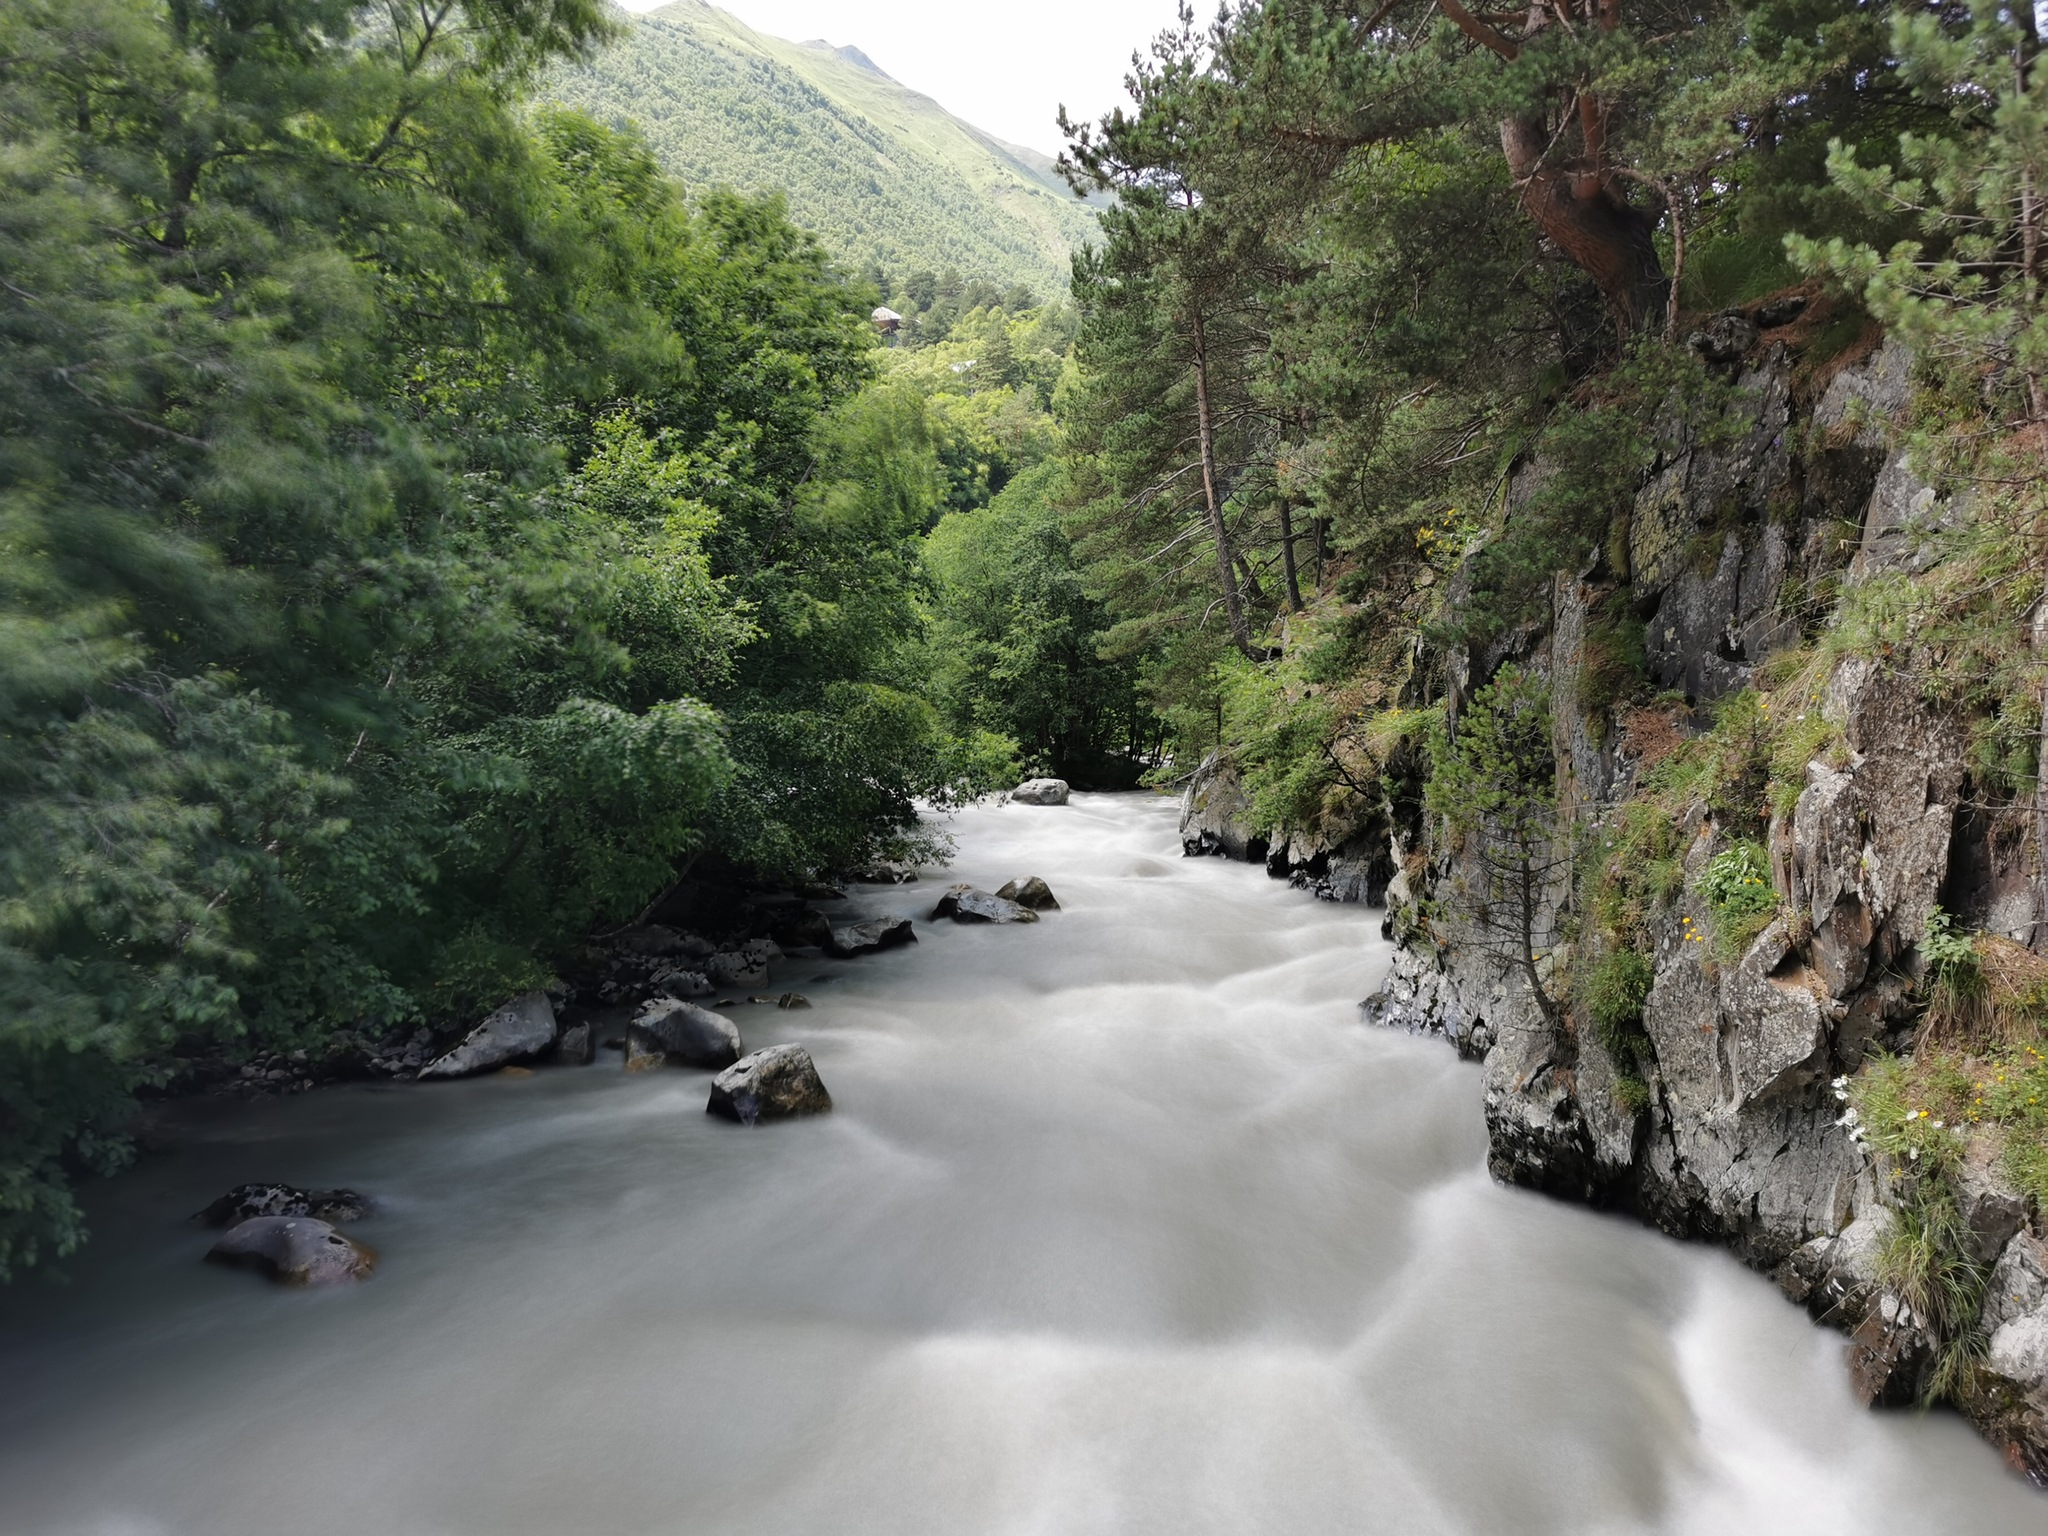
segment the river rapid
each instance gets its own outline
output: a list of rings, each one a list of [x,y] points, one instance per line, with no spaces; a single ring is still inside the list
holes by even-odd
[[[1841,1342],[1725,1255],[1488,1181],[1477,1072],[1442,1044],[1361,1026],[1356,1009],[1388,962],[1375,912],[1318,903],[1240,864],[1178,858],[1172,804],[1149,796],[1078,796],[1069,808],[983,807],[957,817],[955,877],[986,887],[1039,873],[1066,906],[1032,928],[924,923],[941,883],[859,891],[849,911],[917,916],[919,945],[859,961],[784,960],[775,981],[809,994],[814,1010],[733,1009],[750,1048],[792,1038],[810,1046],[838,1109],[820,1120],[746,1130],[705,1116],[706,1074],[623,1075],[615,1052],[593,1066],[443,1085],[343,1087],[283,1101],[193,1107],[172,1151],[92,1193],[96,1237],[61,1289],[30,1282],[0,1296],[0,1531],[10,1536],[725,1536],[1314,1536],[1318,1533],[1914,1533],[2048,1533],[2048,1506],[1952,1416],[1868,1415],[1851,1401]],[[270,1178],[371,1191],[385,1208],[352,1231],[384,1253],[380,1273],[354,1290],[293,1293],[199,1263],[210,1236],[180,1219],[235,1182]]]

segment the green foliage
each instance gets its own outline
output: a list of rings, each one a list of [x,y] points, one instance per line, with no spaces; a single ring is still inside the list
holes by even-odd
[[[1906,222],[1912,235],[1886,248],[1840,236],[1795,236],[1790,245],[1799,261],[1857,290],[1872,313],[1929,361],[1952,370],[1963,388],[1992,388],[2035,423],[2048,420],[2048,316],[2042,312],[2041,189],[2048,166],[2048,85],[2035,66],[2041,43],[2035,15],[1978,4],[1947,14],[1902,9],[1892,16],[1890,43],[1899,74],[1927,104],[1949,116],[1935,131],[1907,131],[1872,152],[1894,154],[1893,164],[1871,164],[1852,143],[1831,143],[1827,167],[1831,183],[1860,208]]]
[[[1584,980],[1582,998],[1603,1045],[1618,1064],[1625,1066],[1634,1059],[1643,1040],[1642,1015],[1656,977],[1650,958],[1632,949],[1616,949],[1602,956]]]
[[[926,542],[923,559],[933,587],[929,671],[932,688],[959,730],[988,732],[1020,744],[1024,769],[1106,786],[1131,783],[1155,725],[1138,699],[1136,671],[1128,661],[1104,660],[1100,650],[1109,618],[1085,589],[1055,503],[1060,484],[1056,466],[1043,465],[1027,471],[983,509],[947,513]]]
[[[474,1],[449,16],[304,0],[223,9],[123,0],[30,0],[0,14],[0,549],[0,1198],[0,1277],[69,1251],[84,1235],[69,1178],[118,1164],[130,1090],[173,1078],[195,1057],[463,1018],[551,975],[594,925],[628,919],[700,852],[806,874],[906,846],[918,813],[994,781],[989,744],[957,738],[901,674],[920,635],[917,541],[939,512],[941,476],[921,395],[877,387],[868,305],[776,204],[714,193],[688,204],[639,142],[575,115],[524,109],[534,75],[609,35],[595,0]]]
[[[1772,881],[1768,853],[1758,844],[1745,839],[1715,855],[1701,875],[1697,889],[1709,908],[1715,957],[1723,964],[1734,963],[1777,914],[1782,903]]]
[[[1700,892],[1716,915],[1736,918],[1775,913],[1780,902],[1772,884],[1767,855],[1760,845],[1745,840],[1716,855],[1709,863],[1700,880]]]
[[[1964,1059],[1935,1054],[1912,1060],[1880,1055],[1853,1081],[1837,1080],[1835,1094],[1850,1105],[1845,1117],[1853,1137],[1884,1157],[1894,1177],[1893,1224],[1878,1255],[1880,1280],[1911,1305],[1944,1345],[1928,1386],[1929,1401],[1959,1394],[1982,1340],[1974,1334],[1988,1274],[1970,1258],[1971,1233],[1958,1204],[1957,1179],[1966,1151],[1966,1127],[1994,1117],[1985,1115],[1982,1088]],[[2002,1065],[1994,1071],[2001,1088],[2009,1075]]]

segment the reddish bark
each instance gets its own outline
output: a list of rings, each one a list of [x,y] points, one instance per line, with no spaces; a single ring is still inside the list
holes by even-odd
[[[1669,286],[1653,241],[1655,219],[1630,203],[1608,162],[1608,105],[1590,92],[1575,99],[1581,153],[1567,160],[1554,159],[1555,140],[1541,113],[1512,117],[1500,124],[1501,143],[1525,212],[1545,235],[1597,285],[1623,332],[1639,330],[1662,316]],[[1522,47],[1492,24],[1498,18],[1476,16],[1457,0],[1437,0],[1440,11],[1471,40],[1508,60],[1518,59]],[[1619,25],[1619,0],[1585,0],[1585,12],[1605,32]],[[1528,12],[1527,30],[1531,36],[1549,22],[1545,5],[1538,0]],[[1568,3],[1556,13],[1568,16]]]

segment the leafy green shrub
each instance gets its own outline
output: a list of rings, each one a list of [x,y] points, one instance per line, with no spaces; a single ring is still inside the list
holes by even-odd
[[[1775,913],[1779,903],[1771,878],[1766,853],[1758,844],[1744,841],[1714,857],[1701,879],[1700,891],[1717,915],[1748,916]]]
[[[1770,873],[1767,854],[1759,844],[1744,840],[1715,856],[1699,880],[1698,891],[1708,905],[1712,920],[1715,958],[1723,964],[1733,964],[1776,914],[1780,904]]]
[[[1963,1387],[1971,1361],[1981,1344],[1974,1332],[1987,1275],[1968,1255],[1969,1230],[1956,1198],[1956,1178],[1966,1151],[1965,1125],[1981,1115],[1981,1094],[1959,1060],[1943,1056],[1915,1059],[1880,1056],[1852,1084],[1844,1077],[1834,1083],[1836,1097],[1850,1105],[1843,1117],[1852,1137],[1881,1154],[1895,1174],[1894,1224],[1878,1254],[1879,1278],[1925,1319],[1942,1345],[1926,1391],[1929,1400],[1954,1395]],[[1976,1110],[1958,1109],[1965,1100],[1976,1100]]]
[[[1585,982],[1584,1000],[1601,1042],[1619,1066],[1627,1067],[1645,1043],[1641,1027],[1643,1011],[1654,982],[1654,967],[1648,957],[1632,949],[1617,949],[1600,958]]]
[[[1633,1116],[1640,1115],[1649,1109],[1653,1101],[1651,1089],[1644,1079],[1632,1073],[1621,1073],[1615,1078],[1613,1094],[1616,1105],[1626,1113]]]

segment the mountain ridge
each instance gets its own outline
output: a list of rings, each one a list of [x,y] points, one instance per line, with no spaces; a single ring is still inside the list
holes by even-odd
[[[894,80],[857,46],[773,39],[702,0],[679,0],[654,12],[622,16],[623,37],[587,64],[554,72],[543,94],[614,125],[635,124],[666,169],[694,191],[725,184],[748,193],[783,192],[795,221],[814,231],[844,264],[903,276],[922,269],[1064,291],[1073,253],[1095,234],[1095,213],[1059,179],[1052,155],[1002,140],[948,113],[937,101]]]

